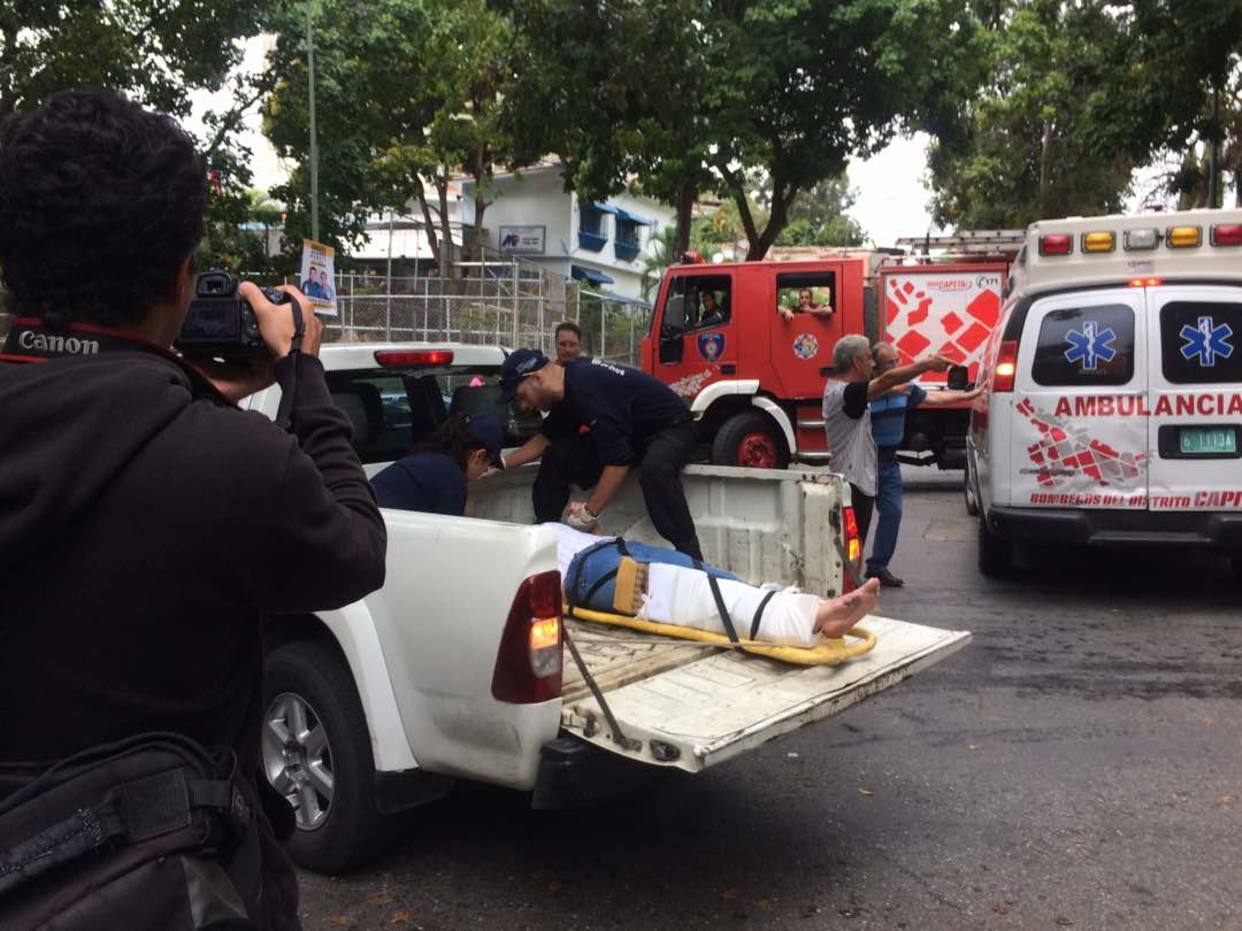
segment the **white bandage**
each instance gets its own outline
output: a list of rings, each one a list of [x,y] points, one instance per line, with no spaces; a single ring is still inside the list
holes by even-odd
[[[706,573],[699,570],[653,562],[650,566],[646,598],[638,616],[651,621],[725,633]],[[815,616],[821,601],[816,595],[784,590],[773,595],[765,607],[756,639],[784,645],[812,646],[819,642],[819,636],[814,630]],[[767,593],[763,588],[727,579],[719,579],[718,583],[723,600],[739,638],[748,640],[755,614]]]
[[[598,523],[598,516],[591,513],[589,509],[584,506],[577,509],[570,509],[565,518],[565,523],[572,528],[583,531],[588,531]]]

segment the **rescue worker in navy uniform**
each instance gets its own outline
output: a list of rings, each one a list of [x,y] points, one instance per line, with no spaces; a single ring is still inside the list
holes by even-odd
[[[477,481],[491,469],[499,467],[504,430],[496,418],[487,414],[468,415],[459,413],[452,416],[438,427],[429,442],[418,447],[409,454],[381,471],[371,479],[380,507],[461,516],[465,513],[468,485]]]
[[[261,877],[243,904],[255,927],[299,929],[296,876],[269,820],[292,830],[292,808],[268,788],[260,770],[262,623],[268,613],[299,615],[346,605],[383,585],[387,532],[352,444],[350,420],[334,406],[317,356],[321,329],[302,293],[286,287],[303,309],[305,337],[295,353],[295,322],[289,306],[272,304],[253,283],[241,284],[271,356],[250,366],[207,362],[193,366],[170,351],[195,290],[195,251],[203,230],[207,174],[190,138],[171,120],[110,91],[76,91],[57,95],[40,109],[10,117],[0,130],[0,266],[15,317],[0,363],[0,632],[0,795],[6,795],[48,764],[91,747],[152,731],[174,731],[207,746],[229,746],[238,757],[237,781],[258,823]],[[275,381],[286,387],[296,380],[290,432],[236,402]]]
[[[553,363],[538,349],[520,349],[508,355],[502,367],[501,384],[507,398],[515,398],[523,409],[547,411],[539,436],[506,459],[508,469],[542,456],[532,495],[537,521],[560,521],[569,500],[571,484],[591,491],[588,501],[573,503],[565,522],[582,531],[593,527],[632,468],[636,468],[649,515],[656,530],[679,551],[701,561],[701,549],[679,475],[690,460],[696,444],[695,428],[685,403],[665,385],[644,372],[591,358]]]

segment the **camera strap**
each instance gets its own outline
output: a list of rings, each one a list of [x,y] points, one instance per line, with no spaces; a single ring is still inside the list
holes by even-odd
[[[289,295],[289,306],[293,317],[294,329],[289,356],[290,361],[287,378],[281,381],[281,396],[275,421],[276,425],[287,432],[292,429],[292,414],[297,392],[297,371],[305,330],[305,322],[301,307],[296,299]]]
[[[232,405],[208,379],[177,355],[158,345],[126,331],[85,323],[67,323],[35,317],[22,316],[13,319],[0,356],[0,362],[19,363],[41,363],[53,359],[77,356],[84,357],[119,351],[149,353],[162,357],[177,366],[189,379],[192,395],[196,398],[207,398]]]

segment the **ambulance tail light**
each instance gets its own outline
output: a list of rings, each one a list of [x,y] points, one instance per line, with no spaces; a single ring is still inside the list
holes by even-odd
[[[992,381],[992,392],[1013,392],[1017,365],[1018,345],[1017,341],[1004,341],[1000,344],[998,357]]]
[[[863,544],[860,538],[858,522],[853,507],[843,507],[844,544],[848,560],[861,575],[862,568],[862,550]],[[855,589],[854,574],[850,572],[848,567],[843,567],[843,594]]]
[[[560,572],[553,570],[527,578],[520,585],[510,609],[497,654],[492,683],[492,696],[499,701],[518,704],[536,703],[559,698],[562,690],[562,593]]]
[[[1039,248],[1041,256],[1054,256],[1071,254],[1073,245],[1073,236],[1061,234],[1050,234],[1039,237]]]
[[[1242,245],[1242,224],[1218,224],[1211,227],[1211,245],[1216,246],[1237,246]]]
[[[379,350],[374,353],[375,360],[381,367],[402,369],[407,368],[444,366],[449,365],[453,362],[454,354],[453,350]]]
[[[1129,286],[1137,288],[1144,287],[1155,287],[1160,286],[1163,282],[1162,278],[1154,277],[1139,277],[1128,280]]]
[[[1166,243],[1169,248],[1192,248],[1200,246],[1202,242],[1202,229],[1198,226],[1178,226],[1169,228],[1166,232]]]

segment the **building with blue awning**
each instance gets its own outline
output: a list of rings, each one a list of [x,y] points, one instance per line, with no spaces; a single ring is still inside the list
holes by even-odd
[[[482,218],[487,250],[519,256],[581,283],[590,290],[631,300],[641,300],[647,250],[653,236],[676,221],[673,209],[655,201],[626,192],[600,202],[579,199],[575,192],[566,192],[559,165],[547,165],[495,176],[487,194],[490,202]],[[465,178],[462,182],[462,224],[468,226],[473,220],[473,182]]]

